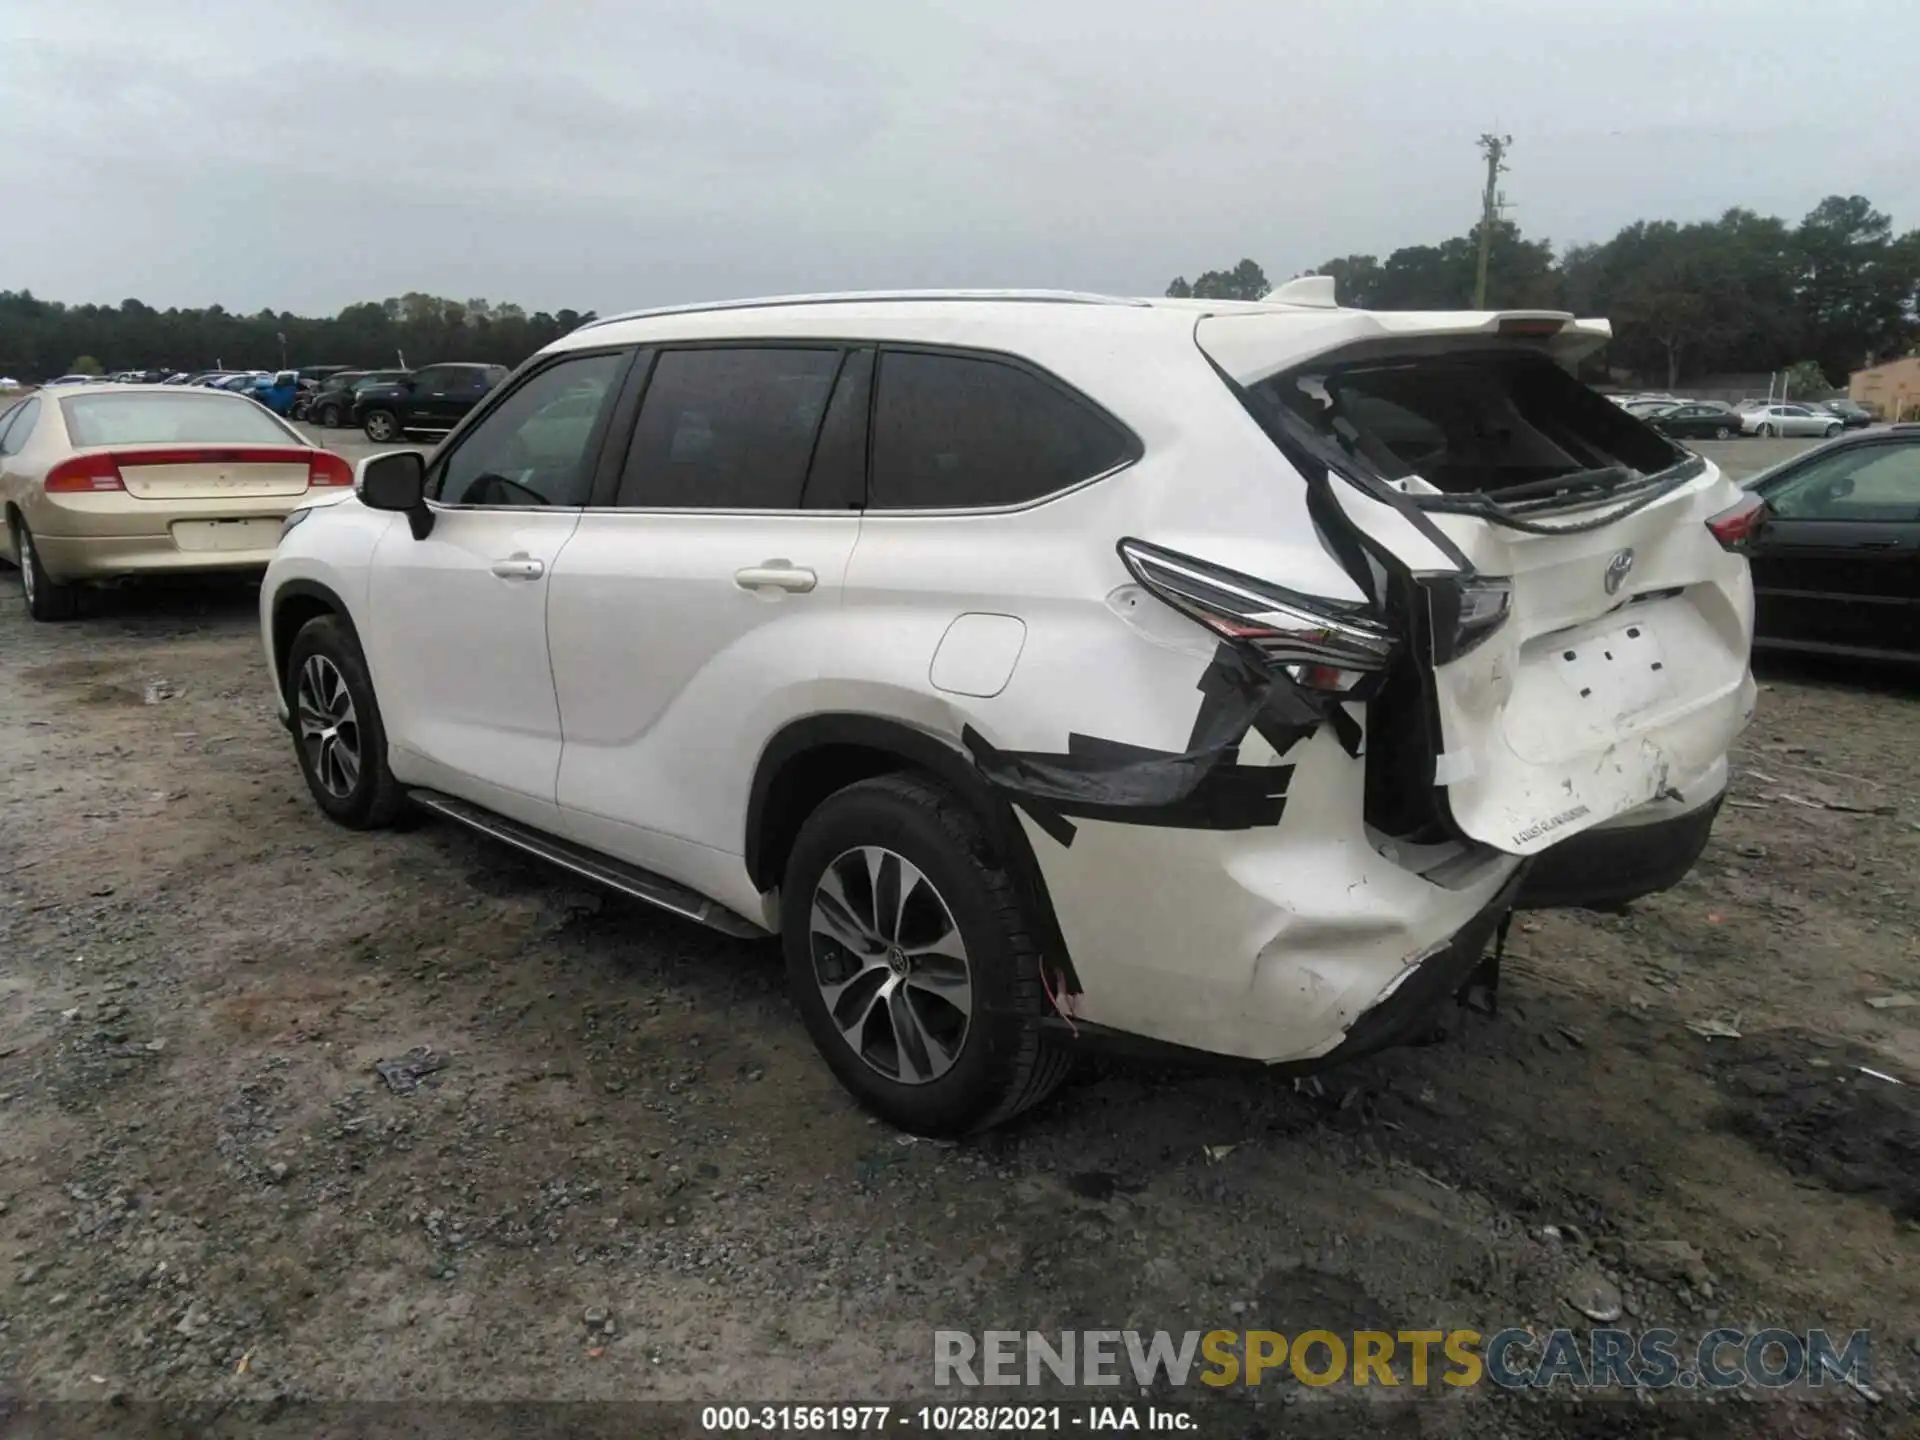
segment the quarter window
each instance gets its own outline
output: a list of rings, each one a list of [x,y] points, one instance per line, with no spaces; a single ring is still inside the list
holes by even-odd
[[[799,509],[812,455],[842,356],[837,348],[717,347],[666,351],[659,355],[646,391],[616,496],[617,505],[636,508]]]
[[[436,492],[442,503],[475,506],[584,506],[590,486],[600,420],[629,357],[623,352],[604,352],[565,359],[536,372],[481,419],[443,462]]]
[[[874,425],[870,505],[878,509],[984,508],[1020,504],[1050,495],[1115,468],[1134,455],[1132,437],[1085,402],[1029,371],[997,359],[915,351],[887,351],[881,356]]]

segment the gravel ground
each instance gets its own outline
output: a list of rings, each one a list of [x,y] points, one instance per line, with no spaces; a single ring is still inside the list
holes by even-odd
[[[369,837],[330,827],[311,806],[263,685],[249,588],[151,588],[102,593],[71,626],[28,623],[14,572],[0,568],[0,1423],[5,1395],[213,1403],[271,1398],[925,1399],[933,1328],[1583,1328],[1567,1297],[1598,1281],[1619,1289],[1629,1325],[1872,1328],[1877,1406],[1855,1395],[1660,1403],[1662,1434],[1913,1435],[1920,1360],[1920,1008],[1874,1008],[1868,998],[1919,993],[1920,691],[1910,680],[1820,667],[1770,671],[1710,853],[1686,883],[1621,915],[1545,914],[1514,925],[1499,1016],[1449,1014],[1444,1042],[1360,1062],[1314,1082],[1089,1065],[1031,1119],[971,1144],[914,1143],[866,1119],[833,1084],[784,998],[776,954],[592,892],[443,824]],[[1641,1407],[1476,1395],[1393,1412],[1396,1435],[1598,1436],[1650,1433]],[[373,1067],[420,1050],[441,1066],[398,1094]]]

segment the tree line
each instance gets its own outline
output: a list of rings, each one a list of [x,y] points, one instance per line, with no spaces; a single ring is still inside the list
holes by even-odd
[[[1527,240],[1509,220],[1495,225],[1487,304],[1499,309],[1540,308],[1611,318],[1615,335],[1601,364],[1645,382],[1674,386],[1691,377],[1815,365],[1829,383],[1842,387],[1851,371],[1914,351],[1920,344],[1920,228],[1896,236],[1889,218],[1862,196],[1830,196],[1795,224],[1737,207],[1704,222],[1636,221],[1605,241],[1556,251],[1548,239]],[[1395,250],[1383,261],[1371,254],[1336,257],[1306,273],[1333,275],[1342,305],[1385,310],[1471,309],[1479,238],[1478,226],[1465,235]],[[1260,266],[1249,258],[1233,268],[1172,281],[1169,296],[1257,299],[1271,288]]]
[[[133,298],[114,305],[69,305],[39,299],[27,291],[0,291],[0,375],[39,381],[75,369],[249,370],[325,364],[373,368],[464,360],[514,365],[595,316],[570,309],[529,314],[519,305],[475,299],[460,301],[419,293],[351,305],[329,319],[263,310],[251,315],[233,314],[216,305],[201,309],[157,309]]]
[[[1527,239],[1510,220],[1495,224],[1487,303],[1496,308],[1554,308],[1612,319],[1615,337],[1600,363],[1645,382],[1675,385],[1690,377],[1814,366],[1835,386],[1860,366],[1907,353],[1920,344],[1920,229],[1896,236],[1889,218],[1862,196],[1830,196],[1795,224],[1738,207],[1703,222],[1635,221],[1607,241],[1557,250],[1548,239]],[[514,365],[594,315],[569,309],[529,314],[516,304],[451,299],[419,293],[350,305],[331,318],[265,310],[242,316],[221,308],[159,310],[135,298],[115,306],[44,301],[24,291],[0,291],[0,375],[38,381],[78,367],[82,357],[103,369],[274,369],[286,365],[333,364],[369,367],[468,359]],[[1477,228],[1435,244],[1331,258],[1310,273],[1334,275],[1342,304],[1373,309],[1470,309],[1480,237]],[[1271,288],[1260,264],[1245,258],[1235,268],[1172,281],[1168,295],[1257,299]]]

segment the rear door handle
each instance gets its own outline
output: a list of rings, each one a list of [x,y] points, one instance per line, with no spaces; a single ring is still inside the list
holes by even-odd
[[[519,553],[512,556],[494,561],[491,566],[491,573],[498,578],[533,580],[543,577],[545,566],[543,560]]]
[[[765,562],[760,566],[744,568],[735,572],[736,585],[745,590],[777,589],[794,593],[808,593],[817,586],[817,575],[813,569],[793,565],[781,558]]]

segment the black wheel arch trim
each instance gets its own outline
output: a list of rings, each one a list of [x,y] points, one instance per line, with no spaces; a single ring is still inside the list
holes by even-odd
[[[277,685],[284,695],[287,685],[286,662],[299,627],[287,627],[284,617],[292,602],[302,600],[317,602],[325,612],[335,615],[345,623],[358,642],[357,630],[345,601],[330,587],[319,581],[297,578],[283,582],[273,594],[271,634]],[[307,618],[319,618],[310,613]]]
[[[1032,845],[1011,804],[989,786],[967,752],[927,731],[888,717],[850,713],[824,713],[798,719],[781,728],[763,749],[751,784],[745,825],[744,856],[749,875],[764,892],[776,885],[786,853],[768,844],[776,823],[785,824],[785,818],[771,813],[775,783],[787,768],[811,751],[852,747],[892,758],[903,768],[920,769],[947,785],[983,822],[1009,868],[1044,958],[1057,969],[1066,994],[1083,991]],[[787,843],[798,829],[797,822],[788,827]]]

